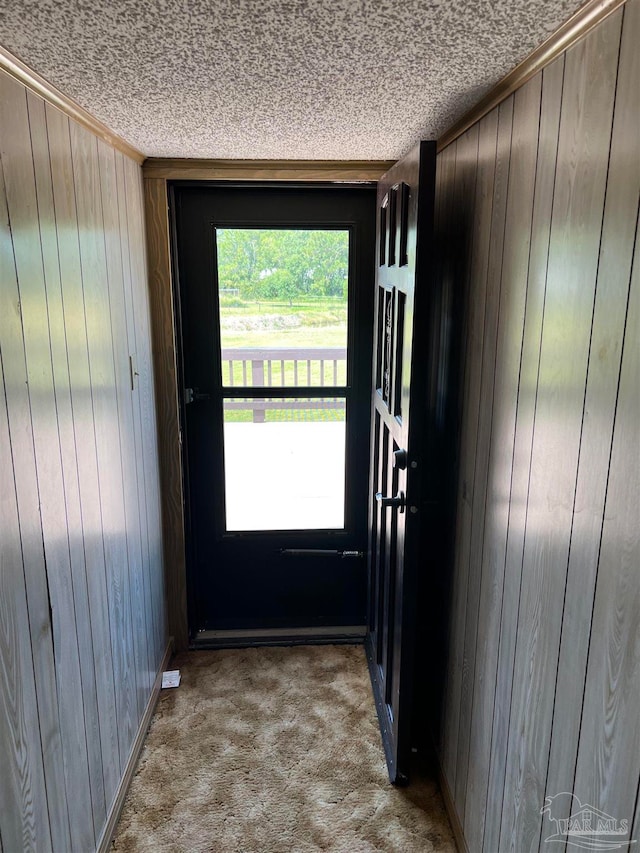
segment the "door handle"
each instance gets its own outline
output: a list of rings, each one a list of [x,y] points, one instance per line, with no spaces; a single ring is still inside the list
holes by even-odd
[[[376,501],[384,508],[390,507],[398,509],[403,514],[406,504],[405,494],[403,491],[399,491],[397,495],[394,497],[383,496],[381,492],[376,493],[375,496]]]
[[[350,558],[360,558],[364,556],[363,551],[353,550],[334,550],[312,549],[301,549],[281,549],[279,555],[289,557],[301,557],[305,556],[314,557],[333,557],[345,559]]]
[[[407,460],[407,451],[403,449],[398,449],[393,452],[393,466],[401,470],[405,470],[407,467],[408,458]]]

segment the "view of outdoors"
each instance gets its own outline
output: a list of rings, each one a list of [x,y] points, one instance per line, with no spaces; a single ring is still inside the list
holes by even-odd
[[[243,387],[277,387],[342,386],[346,384],[349,231],[274,229],[216,229],[223,386],[239,391]],[[339,528],[344,526],[344,481],[345,403],[343,397],[308,398],[302,392],[300,398],[225,399],[224,423],[227,530],[304,529]]]

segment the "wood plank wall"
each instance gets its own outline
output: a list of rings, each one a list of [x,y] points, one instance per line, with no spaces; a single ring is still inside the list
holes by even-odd
[[[0,409],[0,837],[4,853],[26,850],[91,851],[98,845],[120,785],[165,652],[166,635],[159,483],[140,166],[0,71],[0,361],[3,385]]]
[[[640,51],[640,0],[631,0],[439,154],[438,226],[444,252],[453,221],[465,222],[467,255],[457,286],[466,294],[457,512],[443,711],[438,746],[445,786],[470,852],[545,850],[555,827],[541,811],[547,798],[565,791],[619,819],[637,825],[640,762],[640,245],[637,238],[640,189]],[[554,817],[568,817],[569,796],[555,804]]]

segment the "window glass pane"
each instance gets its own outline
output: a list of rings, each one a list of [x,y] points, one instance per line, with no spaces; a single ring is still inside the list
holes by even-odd
[[[345,399],[336,397],[321,399],[283,399],[269,398],[261,400],[224,399],[224,437],[226,529],[230,531],[269,530],[344,529],[345,443]]]
[[[222,360],[222,379],[224,387],[263,386],[345,386],[347,381],[347,339],[349,232],[344,230],[252,229],[216,228]]]

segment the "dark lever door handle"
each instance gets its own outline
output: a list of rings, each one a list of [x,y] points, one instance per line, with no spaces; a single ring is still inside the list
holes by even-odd
[[[378,503],[384,508],[388,507],[397,508],[401,513],[405,511],[406,501],[404,492],[400,491],[395,497],[383,496],[381,492],[376,493],[375,498]]]

